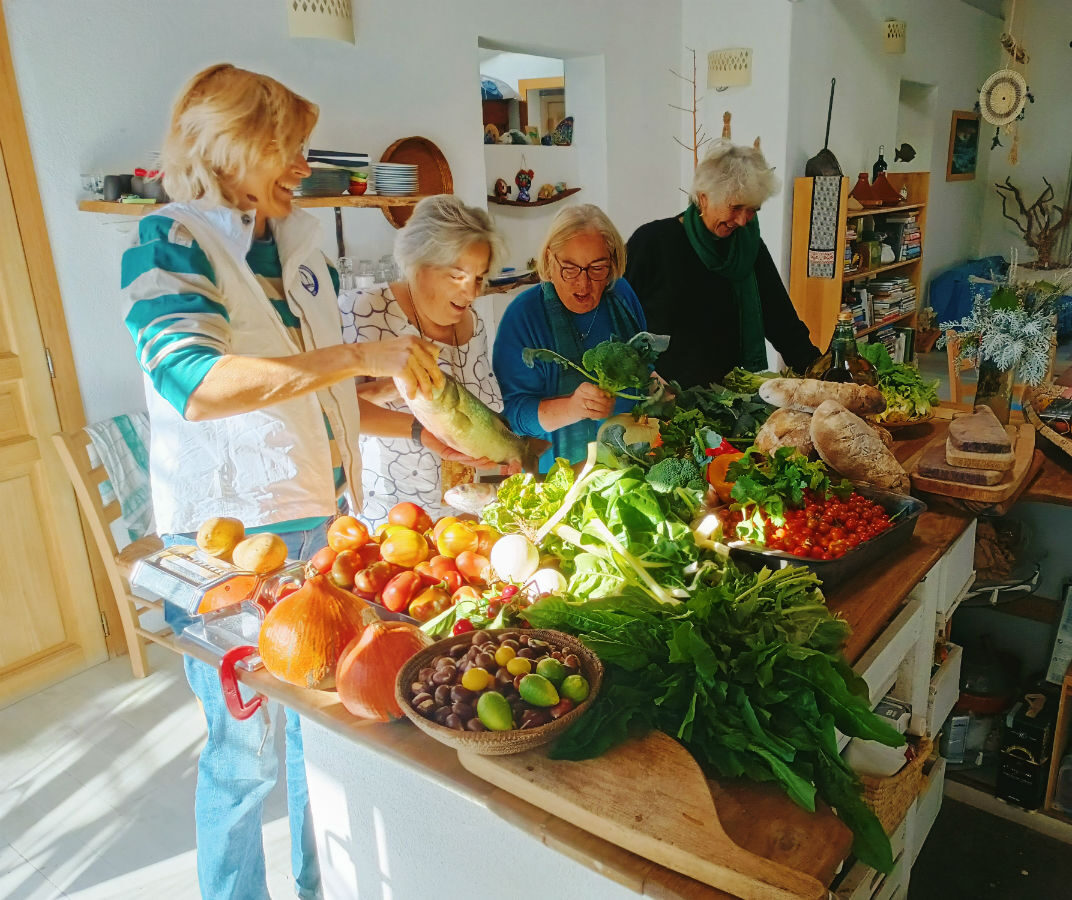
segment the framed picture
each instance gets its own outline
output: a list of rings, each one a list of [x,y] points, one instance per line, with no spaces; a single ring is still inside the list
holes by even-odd
[[[974,180],[978,159],[979,133],[979,114],[973,111],[953,111],[950,132],[946,181]]]

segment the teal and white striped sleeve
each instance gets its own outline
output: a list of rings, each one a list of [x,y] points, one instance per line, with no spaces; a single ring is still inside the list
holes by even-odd
[[[147,215],[140,220],[136,242],[125,251],[122,260],[121,284],[129,302],[125,323],[135,343],[139,362],[155,388],[180,414],[184,414],[189,398],[218,359],[229,352],[231,335],[229,317],[212,265],[185,227],[165,216]]]

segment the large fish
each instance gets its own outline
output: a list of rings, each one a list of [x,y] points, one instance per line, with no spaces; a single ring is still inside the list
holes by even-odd
[[[474,458],[488,458],[500,464],[518,463],[527,471],[536,471],[538,458],[551,445],[548,441],[530,437],[522,438],[511,432],[500,417],[454,378],[444,374],[444,385],[429,398],[422,394],[412,397],[406,393],[404,383],[399,379],[395,379],[397,389],[420,424],[453,448]]]
[[[487,505],[495,501],[497,497],[498,484],[481,482],[471,482],[456,485],[448,489],[444,494],[444,501],[453,508],[463,513],[479,515]]]

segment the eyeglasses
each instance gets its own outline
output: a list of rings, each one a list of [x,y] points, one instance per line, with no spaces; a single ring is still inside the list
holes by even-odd
[[[602,282],[607,280],[610,274],[611,266],[608,262],[598,261],[585,266],[578,266],[574,264],[561,262],[556,256],[562,278],[568,281],[578,280],[582,273],[586,273],[591,282]]]

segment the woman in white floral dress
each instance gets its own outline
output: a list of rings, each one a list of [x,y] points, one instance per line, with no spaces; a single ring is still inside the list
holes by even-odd
[[[403,335],[420,336],[439,347],[439,365],[492,409],[502,411],[501,393],[491,369],[485,325],[471,305],[483,291],[484,281],[495,259],[501,256],[502,241],[486,212],[463,204],[453,195],[439,195],[422,200],[395,240],[395,256],[403,272],[403,280],[358,291],[343,291],[339,298],[344,342],[370,342]],[[425,509],[433,519],[452,512],[442,501],[441,464],[442,458],[483,469],[497,468],[493,461],[469,459],[420,427],[390,382],[366,380],[358,385],[363,426],[390,437],[361,437],[364,497],[363,517],[375,525],[384,522],[393,504],[410,500]]]

